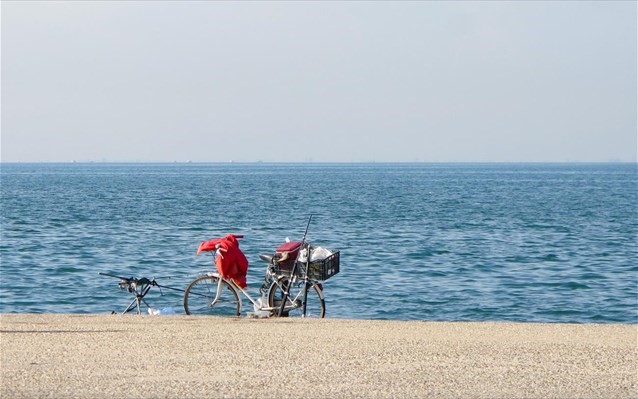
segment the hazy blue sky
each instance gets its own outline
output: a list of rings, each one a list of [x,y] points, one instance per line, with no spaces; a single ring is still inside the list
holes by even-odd
[[[1,31],[1,155],[2,161],[259,161],[637,161],[637,2],[564,2],[223,2],[1,1]]]

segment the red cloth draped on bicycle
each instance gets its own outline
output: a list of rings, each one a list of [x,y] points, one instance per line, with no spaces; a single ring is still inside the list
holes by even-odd
[[[214,251],[218,250],[218,255],[215,262],[218,272],[225,278],[232,279],[239,287],[244,288],[247,286],[246,278],[248,267],[248,262],[244,254],[239,248],[239,244],[236,238],[242,238],[242,235],[229,234],[221,238],[216,238],[206,241],[201,242],[196,253],[198,254],[203,251]]]

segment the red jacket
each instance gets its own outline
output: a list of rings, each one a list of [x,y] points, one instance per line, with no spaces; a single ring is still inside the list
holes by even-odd
[[[201,242],[196,253],[198,254],[203,251],[212,251],[219,250],[216,260],[216,266],[219,273],[225,278],[232,279],[239,287],[243,288],[247,287],[246,276],[248,268],[248,262],[244,254],[239,248],[239,244],[236,238],[243,238],[243,235],[228,234],[227,236],[220,238],[216,238],[206,241]]]

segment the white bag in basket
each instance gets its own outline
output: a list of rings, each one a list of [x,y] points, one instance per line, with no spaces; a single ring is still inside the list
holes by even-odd
[[[314,248],[311,253],[310,262],[313,262],[325,259],[329,257],[329,256],[333,254],[331,251],[325,248],[321,247]]]

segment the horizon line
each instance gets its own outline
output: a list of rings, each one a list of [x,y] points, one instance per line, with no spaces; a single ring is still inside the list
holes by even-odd
[[[368,161],[296,161],[264,161],[260,160],[254,161],[189,161],[125,161],[89,160],[79,161],[75,160],[67,161],[6,161],[0,160],[0,164],[221,164],[226,165],[239,164],[637,164],[638,160],[625,161],[621,160],[595,161],[570,160],[562,161],[419,161],[376,161],[372,160]]]

